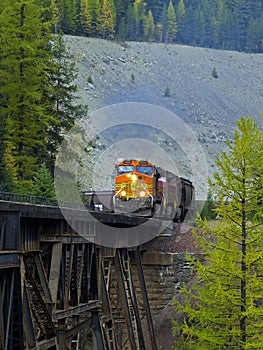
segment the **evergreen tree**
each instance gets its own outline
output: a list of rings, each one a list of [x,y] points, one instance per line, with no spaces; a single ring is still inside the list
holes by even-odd
[[[211,192],[209,192],[207,198],[207,199],[200,214],[200,215],[202,219],[211,220],[216,219],[215,203],[214,202]]]
[[[87,26],[89,33],[89,35],[97,37],[100,36],[101,30],[101,5],[100,0],[88,0],[88,10],[89,8],[87,19]]]
[[[157,25],[159,37],[160,38],[160,42],[162,42],[166,41],[167,33],[167,7],[165,2],[163,5],[163,8],[161,14],[159,23]]]
[[[134,6],[130,6],[127,10],[126,17],[126,21],[127,29],[126,33],[127,37],[127,40],[136,40],[137,30],[137,28],[135,16],[135,10]]]
[[[128,9],[132,6],[133,2],[132,0],[116,0],[114,1],[116,12],[116,24],[115,28],[116,28],[115,34],[116,32],[116,37],[122,39],[120,40],[125,40],[126,36],[127,29],[126,26],[126,16]]]
[[[155,22],[160,20],[161,14],[163,9],[163,5],[166,4],[167,1],[159,0],[147,0],[146,3],[146,8],[147,14],[151,9],[153,17]]]
[[[79,17],[82,34],[87,35],[89,34],[88,22],[89,12],[89,5],[88,7],[89,1],[87,0],[80,0],[80,12]]]
[[[143,29],[146,16],[145,13],[145,4],[143,0],[135,0],[134,3],[133,8],[134,6],[134,11],[136,27],[136,39],[138,40],[142,38],[144,33]]]
[[[13,190],[14,184],[14,179],[12,179],[12,176],[10,166],[7,159],[6,152],[7,152],[6,147],[4,140],[5,125],[3,124],[5,123],[4,118],[0,118],[0,191],[5,191],[10,192]]]
[[[5,144],[15,162],[12,172],[21,185],[21,191],[26,192],[31,182],[32,177],[36,171],[38,162],[46,151],[46,145],[48,130],[54,122],[53,118],[47,111],[49,102],[45,95],[48,82],[48,67],[52,54],[50,47],[51,37],[50,29],[51,23],[44,21],[48,10],[40,8],[37,0],[26,0],[22,2],[16,0],[11,3],[7,0],[3,0],[0,16],[0,74],[3,82],[0,86],[0,96],[5,96],[5,105],[1,107],[1,114],[5,120]]]
[[[30,194],[36,196],[40,196],[53,199],[54,197],[55,199],[55,193],[53,179],[48,169],[44,163],[40,166],[40,167],[36,174],[33,178],[33,182],[32,186],[30,190]]]
[[[102,35],[103,39],[108,38],[112,38],[114,37],[116,21],[116,11],[114,3],[114,0],[102,0],[101,20],[102,31]]]
[[[78,102],[77,90],[78,90],[77,86],[75,83],[77,75],[77,70],[75,65],[74,58],[66,47],[63,36],[64,35],[60,34],[53,38],[53,62],[49,77],[50,87],[49,93],[52,110],[50,112],[55,118],[55,123],[49,129],[49,133],[47,142],[48,156],[46,159],[46,163],[50,169],[53,169],[56,150],[61,143],[64,135],[74,124],[75,120],[87,114],[87,107]]]
[[[216,17],[214,31],[214,47],[217,48],[228,49],[229,45],[230,29],[230,21],[229,14],[225,5],[225,4],[224,0],[218,0],[218,4],[216,12]]]
[[[177,26],[176,15],[175,10],[173,5],[172,0],[170,0],[167,11],[167,42],[174,42],[176,38],[177,30]]]
[[[177,9],[177,19],[178,29],[177,36],[178,42],[183,43],[184,43],[185,39],[184,40],[185,24],[185,14],[186,10],[185,7],[184,0],[179,0],[179,1]]]
[[[151,10],[150,9],[146,18],[145,17],[144,30],[144,39],[148,41],[152,41],[154,37],[155,31],[155,27],[153,15]]]
[[[58,12],[58,29],[63,31],[66,34],[76,34],[77,28],[77,22],[78,18],[77,15],[77,5],[76,0],[57,0]]]
[[[185,349],[261,349],[263,340],[263,322],[262,318],[263,306],[262,302],[263,294],[262,284],[263,280],[263,188],[262,184],[263,164],[263,145],[262,136],[256,123],[250,118],[246,119],[242,117],[237,123],[238,128],[235,134],[233,143],[227,142],[228,152],[223,152],[217,163],[219,172],[215,173],[213,186],[219,203],[217,212],[221,219],[216,227],[209,227],[206,222],[202,222],[202,235],[196,235],[196,239],[205,256],[205,262],[197,260],[191,262],[196,272],[196,279],[190,290],[185,287],[180,290],[180,298],[174,302],[177,314],[184,318],[183,324],[174,319],[174,330],[179,339],[176,348]]]

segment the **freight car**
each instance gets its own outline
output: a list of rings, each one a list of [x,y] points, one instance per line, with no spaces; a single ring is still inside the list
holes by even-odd
[[[171,219],[174,221],[184,221],[185,217],[188,212],[193,212],[194,208],[194,198],[195,192],[192,182],[176,175],[153,164],[145,160],[136,160],[130,159],[123,161],[116,165],[116,174],[115,193],[113,197],[113,207],[115,212],[124,213],[139,213],[142,215],[163,217]]]

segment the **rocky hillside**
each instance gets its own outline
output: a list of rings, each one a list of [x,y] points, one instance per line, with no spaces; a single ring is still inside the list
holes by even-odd
[[[169,45],[153,43],[141,43],[135,42],[119,43],[90,38],[66,36],[66,42],[75,58],[79,72],[77,83],[79,87],[79,93],[84,103],[88,104],[90,113],[102,107],[122,102],[145,102],[163,107],[174,113],[184,121],[194,132],[205,152],[209,166],[209,173],[213,172],[213,164],[215,156],[224,146],[225,138],[229,136],[235,127],[235,121],[242,115],[251,116],[260,123],[260,114],[263,110],[263,54],[251,54],[229,51],[224,51],[177,45]],[[172,145],[164,139],[160,141],[169,152],[173,152]],[[102,140],[100,146],[104,148]]]

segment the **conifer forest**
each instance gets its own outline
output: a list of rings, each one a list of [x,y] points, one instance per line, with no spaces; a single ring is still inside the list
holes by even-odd
[[[91,36],[119,40],[166,42],[174,42],[182,44],[220,49],[244,51],[249,52],[262,52],[263,12],[263,4],[261,0],[57,0],[58,14],[57,28],[67,34]]]

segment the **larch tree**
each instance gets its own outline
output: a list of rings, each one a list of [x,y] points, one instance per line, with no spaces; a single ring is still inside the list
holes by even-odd
[[[14,1],[2,0],[0,14],[0,74],[2,81],[0,85],[0,96],[5,96],[5,104],[0,106],[2,115],[5,120],[5,130],[4,143],[14,161],[14,172],[21,187],[17,190],[25,192],[30,186],[31,180],[38,166],[38,161],[46,151],[46,143],[50,126],[54,121],[53,116],[47,112],[48,102],[44,92],[48,83],[47,65],[51,58],[50,42],[51,36],[49,22],[43,20],[43,14],[47,15],[47,9],[40,8],[37,0]]]
[[[87,23],[87,27],[89,31],[89,35],[97,37],[100,36],[101,30],[101,5],[100,0],[88,0],[88,9]]]
[[[116,22],[116,9],[115,7],[114,0],[102,0],[101,19],[101,25],[102,35],[103,39],[108,38],[114,38]]]
[[[5,127],[5,119],[2,117],[0,117],[0,191],[6,191],[10,192],[13,190],[14,186],[14,182],[12,178],[12,168],[9,166],[12,164],[8,164],[7,149],[4,141]]]
[[[185,286],[180,289],[178,297],[174,301],[175,310],[178,316],[177,320],[173,320],[175,334],[177,338],[176,349],[254,349],[262,349],[263,337],[263,233],[263,146],[262,135],[256,123],[250,118],[242,118],[237,122],[238,128],[234,135],[233,143],[227,142],[228,152],[223,152],[221,156],[217,161],[218,170],[210,184],[213,188],[218,202],[217,214],[220,218],[216,226],[210,227],[206,221],[201,221],[201,234],[195,234],[196,241],[204,254],[204,260],[191,260],[195,273],[195,278],[190,288]]]
[[[83,34],[88,35],[89,33],[88,23],[89,11],[88,0],[80,0],[80,11],[79,18],[80,22],[81,30]]]

